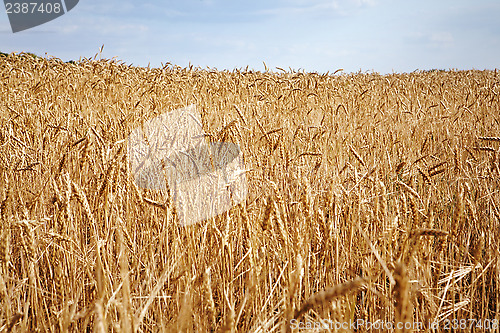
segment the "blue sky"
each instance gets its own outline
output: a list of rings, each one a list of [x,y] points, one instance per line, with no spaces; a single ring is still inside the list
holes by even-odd
[[[128,64],[157,67],[168,62],[185,67],[189,65],[221,69],[250,68],[263,71],[265,62],[268,68],[282,67],[322,73],[342,68],[347,72],[372,71],[383,73],[408,72],[418,69],[500,69],[500,1],[496,0],[401,0],[255,0],[180,0],[172,1],[80,0],[79,4],[65,15],[43,25],[13,34],[5,11],[0,12],[0,51],[9,53],[23,51],[58,57],[65,61],[82,57],[93,57],[104,44],[102,58],[116,58]]]

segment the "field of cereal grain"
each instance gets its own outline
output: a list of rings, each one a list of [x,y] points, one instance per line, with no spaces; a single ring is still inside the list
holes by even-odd
[[[397,331],[444,330],[446,325],[489,325],[493,329],[500,318],[500,77],[497,71],[432,71],[385,75],[373,73],[341,74],[245,70],[223,71],[167,65],[162,68],[139,68],[108,60],[86,60],[74,63],[15,55],[0,57],[0,332],[165,332],[262,332],[335,331],[334,323],[365,322],[356,331],[369,331],[368,323],[422,323],[393,328]],[[202,223],[180,227],[168,191],[140,190],[134,183],[127,166],[126,136],[147,119],[195,103],[202,116],[203,130],[214,138],[237,142],[245,155],[249,193],[246,202]]]

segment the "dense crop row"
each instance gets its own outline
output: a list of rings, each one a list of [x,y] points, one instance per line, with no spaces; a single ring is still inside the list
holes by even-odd
[[[112,61],[87,60],[76,63],[11,55],[0,59],[0,331],[202,331],[297,331],[300,325],[314,325],[325,319],[334,322],[422,322],[424,328],[441,327],[455,319],[470,319],[467,324],[500,319],[500,149],[500,78],[496,71],[438,71],[403,74],[327,74],[293,72],[217,71],[168,65],[158,69],[137,68]],[[236,142],[244,152],[249,191],[247,202],[205,222],[180,228],[168,193],[137,188],[127,168],[126,136],[144,120],[195,103],[202,114],[204,129],[213,139]]]

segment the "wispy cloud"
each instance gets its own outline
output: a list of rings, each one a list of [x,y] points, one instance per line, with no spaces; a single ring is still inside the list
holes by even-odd
[[[357,10],[362,7],[372,7],[378,3],[374,0],[323,0],[311,1],[297,0],[295,1],[287,1],[284,5],[263,9],[257,11],[258,14],[267,15],[285,16],[294,15],[302,15],[319,14],[332,17],[331,15],[338,16],[345,16],[353,14]]]
[[[337,12],[340,8],[337,1],[329,1],[320,3],[312,4],[309,2],[303,5],[299,4],[292,6],[288,6],[269,8],[256,11],[255,13],[261,15],[284,16],[296,15],[300,15],[312,13],[317,13],[323,11],[330,11]]]
[[[441,47],[445,47],[449,46],[453,44],[454,40],[453,36],[451,32],[444,31],[442,32],[434,32],[430,34],[429,39],[433,47],[434,46]]]

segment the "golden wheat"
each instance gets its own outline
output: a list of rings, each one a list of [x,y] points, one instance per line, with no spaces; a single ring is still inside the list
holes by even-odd
[[[431,319],[498,319],[500,225],[499,126],[497,112],[500,108],[498,71],[434,71],[382,75],[375,73],[309,73],[283,70],[262,72],[246,69],[227,71],[176,66],[168,63],[160,68],[133,67],[114,60],[85,59],[76,63],[11,55],[0,58],[0,315],[0,331],[84,331],[143,332],[173,331],[292,332],[291,320],[313,323],[324,321],[425,322]],[[181,227],[170,191],[139,188],[129,170],[125,145],[130,132],[159,114],[195,103],[200,111],[203,129],[210,141],[226,140],[239,144],[244,158],[248,187],[248,199],[220,215],[195,225]]]

